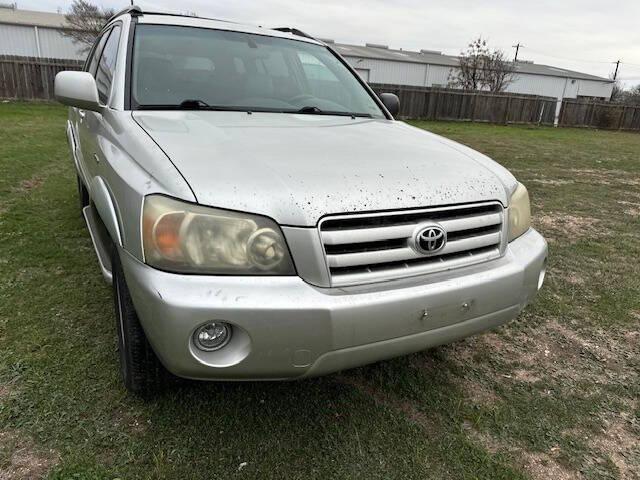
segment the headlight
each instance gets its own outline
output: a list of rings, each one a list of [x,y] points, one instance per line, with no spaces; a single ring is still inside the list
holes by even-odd
[[[530,227],[531,222],[530,203],[528,192],[525,186],[519,183],[511,197],[508,210],[509,224],[509,242],[524,234]]]
[[[264,217],[190,204],[160,195],[150,195],[145,198],[143,209],[143,245],[146,264],[173,272],[248,275],[290,275],[295,273],[291,258],[280,228],[271,220]]]

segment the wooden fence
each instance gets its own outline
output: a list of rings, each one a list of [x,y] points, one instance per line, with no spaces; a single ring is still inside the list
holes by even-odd
[[[559,122],[559,126],[580,127],[584,126],[605,129],[628,130],[640,130],[640,105],[632,105],[616,104],[600,102],[587,102],[567,99],[563,102],[560,114]]]
[[[79,70],[84,62],[63,59],[11,56],[0,55],[0,98],[5,98],[25,100],[54,100],[54,78],[57,73],[64,70]]]
[[[455,89],[443,89],[423,87],[412,87],[383,84],[370,84],[376,93],[388,92],[396,94],[400,99],[401,107],[399,117],[404,118],[435,120],[451,120],[474,121],[497,123],[528,123],[553,124],[555,115],[556,99],[552,97],[504,93],[496,93],[476,91],[466,91]]]

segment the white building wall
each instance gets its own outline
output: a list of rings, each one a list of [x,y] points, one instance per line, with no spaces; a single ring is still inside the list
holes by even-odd
[[[414,63],[407,63],[392,61],[372,59],[367,59],[345,56],[345,60],[353,67],[358,70],[369,70],[369,82],[374,83],[382,83],[397,84],[415,86],[424,86],[427,65]]]
[[[589,80],[578,80],[577,96],[598,97],[603,97],[609,99],[611,96],[613,89],[613,83],[608,83]]]
[[[0,24],[0,55],[36,56],[38,55],[35,33],[34,27],[28,26],[23,26],[7,24]]]
[[[371,59],[349,56],[344,57],[357,71],[367,72],[368,82],[406,85],[411,86],[447,86],[451,72],[456,69],[448,66],[429,64],[429,65],[405,62]],[[533,74],[519,73],[515,77],[513,82],[505,89],[509,92],[553,97],[558,99],[565,98],[575,98],[579,96],[587,96],[609,98],[612,90],[612,84],[603,82]]]
[[[447,66],[435,65],[429,64],[431,65],[427,65],[427,69],[426,82],[422,85],[427,86],[437,86],[446,87],[449,82],[450,75],[452,68]]]
[[[85,60],[86,53],[81,53],[79,47],[68,37],[63,36],[60,31],[52,28],[48,28],[38,27],[38,34],[40,42],[41,52],[42,57]]]
[[[523,74],[517,74],[511,84],[507,86],[506,91],[516,93],[530,94],[560,98],[576,98],[577,86],[577,80],[574,80],[565,78],[539,75]]]
[[[21,25],[5,24],[0,24],[0,55],[10,55],[40,57],[71,59],[85,59],[85,54],[81,53],[77,47],[69,37],[64,37],[59,30],[52,28]]]

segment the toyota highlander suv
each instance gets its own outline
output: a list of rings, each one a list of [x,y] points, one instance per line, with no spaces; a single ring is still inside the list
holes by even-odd
[[[152,392],[172,375],[200,380],[284,380],[316,376],[426,349],[501,325],[517,316],[543,285],[547,253],[546,241],[531,227],[528,191],[505,168],[470,148],[395,120],[400,105],[395,94],[376,95],[332,47],[293,28],[268,29],[209,19],[149,12],[133,6],[111,18],[97,39],[81,71],[59,72],[54,86],[57,99],[70,107],[66,131],[77,175],[80,202],[104,278],[113,285],[121,372],[125,386],[134,393]]]

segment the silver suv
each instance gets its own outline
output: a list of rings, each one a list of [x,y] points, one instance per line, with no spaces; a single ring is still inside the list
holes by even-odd
[[[112,18],[99,36],[81,72],[60,72],[54,85],[57,99],[70,107],[66,132],[77,171],[80,201],[104,278],[113,284],[122,376],[127,388],[135,392],[152,392],[168,375],[207,380],[295,379],[320,375],[422,350],[500,325],[512,319],[533,299],[543,282],[547,253],[546,241],[531,227],[528,192],[508,171],[485,156],[462,145],[394,120],[399,102],[393,94],[376,95],[340,55],[329,46],[293,28],[270,29],[200,18],[147,12],[133,6]]]

